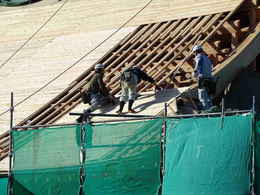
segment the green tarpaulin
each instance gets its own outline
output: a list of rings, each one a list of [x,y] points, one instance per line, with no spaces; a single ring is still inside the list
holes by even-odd
[[[0,195],[7,195],[8,193],[7,192],[8,178],[1,178],[0,176]]]
[[[107,124],[87,127],[87,151],[85,168],[86,166],[86,171],[85,194],[98,195],[157,195],[160,184],[160,139],[162,127],[162,120],[149,120],[151,121],[142,122],[115,124]]]
[[[78,144],[77,126],[68,126],[66,127],[48,128],[26,131],[13,131],[14,153],[14,190],[16,195],[30,194],[32,193],[36,195],[71,194],[78,194],[80,182],[80,160],[79,158],[80,148]]]
[[[160,184],[160,166],[161,160],[160,141],[162,124],[162,120],[152,120],[139,122],[99,125],[87,125],[84,127],[86,131],[86,143],[83,143],[86,150],[86,159],[84,165],[80,163],[80,157],[81,135],[80,126],[74,126],[51,128],[45,128],[36,130],[24,131],[15,131],[13,134],[14,148],[14,195],[28,195],[32,194],[37,195],[78,195],[80,187],[80,167],[83,166],[85,171],[85,179],[84,190],[85,194],[98,195],[146,195],[157,195]]]
[[[157,195],[161,184],[160,177],[161,153],[161,133],[163,125],[163,119],[157,119],[138,122],[128,122],[109,124],[44,128],[27,131],[13,131],[14,153],[14,168],[13,173],[14,179],[13,186],[15,195],[57,195],[78,194],[80,189],[80,167],[84,168],[85,177],[84,194],[97,195]],[[252,114],[244,114],[243,115],[227,116],[223,118],[219,117],[203,117],[184,119],[167,119],[165,154],[165,174],[163,178],[162,195],[242,195],[249,194],[250,179],[251,151],[250,141],[252,137]],[[260,186],[259,179],[260,161],[260,122],[256,121],[256,189],[259,194]],[[80,146],[86,149],[86,157],[83,165],[80,159]],[[81,132],[81,128],[85,128],[85,134]],[[85,142],[81,138],[85,135]]]
[[[225,117],[223,121],[220,117],[216,118],[195,118],[176,120],[167,120],[166,150],[165,175],[163,181],[163,195],[171,195],[173,194],[182,195],[244,195],[249,194],[250,178],[249,168],[251,164],[250,159],[250,141],[252,133],[252,115],[231,116]]]

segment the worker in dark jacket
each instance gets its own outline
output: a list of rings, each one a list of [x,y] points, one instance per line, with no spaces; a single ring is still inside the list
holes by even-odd
[[[108,90],[105,85],[103,81],[104,71],[104,65],[102,64],[97,64],[95,67],[95,74],[87,85],[84,91],[85,95],[86,93],[89,98],[85,103],[89,103],[90,105],[90,107],[84,111],[85,114],[88,113],[92,112],[111,103],[114,103],[114,99],[113,96],[110,95]],[[81,122],[82,121],[82,117],[81,117],[76,121]]]
[[[149,76],[139,68],[137,67],[133,67],[126,69],[121,75],[121,82],[120,80],[121,87],[120,106],[119,110],[116,112],[119,114],[121,114],[123,110],[123,108],[126,102],[128,101],[128,112],[132,113],[136,113],[136,111],[132,108],[134,101],[136,98],[136,92],[138,83],[142,80],[147,81],[151,83],[159,90],[159,88],[156,84],[154,80],[154,79]]]

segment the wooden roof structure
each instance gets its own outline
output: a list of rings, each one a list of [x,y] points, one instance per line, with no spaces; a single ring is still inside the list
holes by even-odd
[[[189,86],[195,83],[191,79],[191,74],[194,68],[192,59],[190,58],[191,50],[195,44],[200,44],[204,46],[205,51],[214,62],[216,68],[227,61],[233,54],[236,48],[242,45],[248,38],[252,29],[258,24],[257,20],[254,24],[251,19],[251,12],[237,12],[243,1],[239,0],[201,1],[180,0],[171,2],[162,0],[160,10],[158,7],[158,15],[164,10],[169,10],[158,18],[154,18],[145,14],[145,9],[140,20],[140,25],[117,44],[101,58],[90,68],[73,81],[69,86],[58,95],[18,124],[18,126],[52,124],[66,114],[77,105],[81,102],[80,95],[80,90],[84,88],[93,75],[93,68],[96,63],[103,63],[105,66],[105,82],[110,89],[112,94],[118,94],[120,90],[119,82],[120,72],[126,68],[134,65],[139,67],[144,70],[155,79],[158,84],[166,88]],[[7,156],[9,149],[9,133],[7,132],[0,136],[0,160]],[[138,87],[141,92],[150,91],[152,86],[148,84],[140,83]],[[176,2],[174,5],[168,5]],[[157,5],[153,4],[151,7]]]

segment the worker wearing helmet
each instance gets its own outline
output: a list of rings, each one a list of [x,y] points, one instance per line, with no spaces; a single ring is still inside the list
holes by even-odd
[[[195,53],[195,63],[194,76],[197,80],[198,78],[198,97],[200,101],[202,106],[202,110],[207,110],[211,108],[212,106],[212,101],[209,95],[208,84],[209,83],[211,82],[212,78],[212,63],[208,57],[204,52],[202,46],[198,45],[197,45],[193,48],[193,52]]]
[[[89,113],[94,111],[108,104],[113,103],[114,103],[114,98],[110,95],[108,90],[105,85],[103,81],[104,73],[104,68],[105,68],[103,64],[96,64],[94,70],[95,68],[95,73],[94,75],[82,92],[81,90],[82,95],[82,99],[84,103],[89,103],[90,105],[90,107],[83,112],[85,113]],[[79,119],[76,120],[79,122],[81,122],[82,118],[81,116]]]

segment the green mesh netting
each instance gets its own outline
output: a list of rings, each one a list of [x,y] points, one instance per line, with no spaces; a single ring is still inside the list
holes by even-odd
[[[7,195],[8,193],[7,192],[8,178],[1,178],[0,176],[0,195]]]
[[[260,118],[257,118],[255,125],[255,148],[256,146],[255,151],[255,165],[256,181],[256,194],[260,194]]]
[[[77,132],[78,126],[66,126],[68,127],[44,128],[36,130],[24,131],[14,131],[13,134],[15,159],[14,157],[14,194],[17,195],[29,194],[42,195],[47,195],[60,194],[58,195],[78,194],[80,182],[79,180],[80,176],[80,158],[79,160],[80,149],[78,142],[79,138]]]
[[[221,118],[195,118],[176,120],[167,120],[166,155],[166,172],[163,181],[163,195],[170,195],[174,194],[181,195],[244,195],[249,194],[250,176],[249,172],[250,160],[250,141],[252,133],[252,115],[249,114],[245,115],[224,117],[223,129],[221,126]]]
[[[165,163],[166,172],[163,185],[163,194],[194,195],[243,195],[249,193],[250,176],[249,172],[250,162],[250,141],[252,129],[252,115],[245,115],[225,117],[221,127],[221,118],[198,118],[174,120],[167,120],[166,159]],[[86,161],[84,165],[86,177],[84,187],[85,194],[98,195],[146,195],[157,194],[160,186],[160,173],[161,151],[160,140],[162,125],[162,119],[130,123],[94,125],[95,126],[86,125]],[[80,183],[80,126],[67,126],[69,127],[46,128],[29,131],[15,131],[13,135],[15,156],[14,163],[14,195],[27,195],[78,194]],[[256,143],[260,143],[260,122],[257,122]],[[256,145],[256,172],[260,163],[258,162],[260,146]],[[256,176],[258,182],[258,171]]]
[[[146,195],[158,194],[158,190],[160,185],[160,140],[162,125],[162,120],[149,120],[151,121],[116,124],[109,124],[93,126],[87,126],[87,150],[85,167],[86,171],[85,194],[98,195]]]

